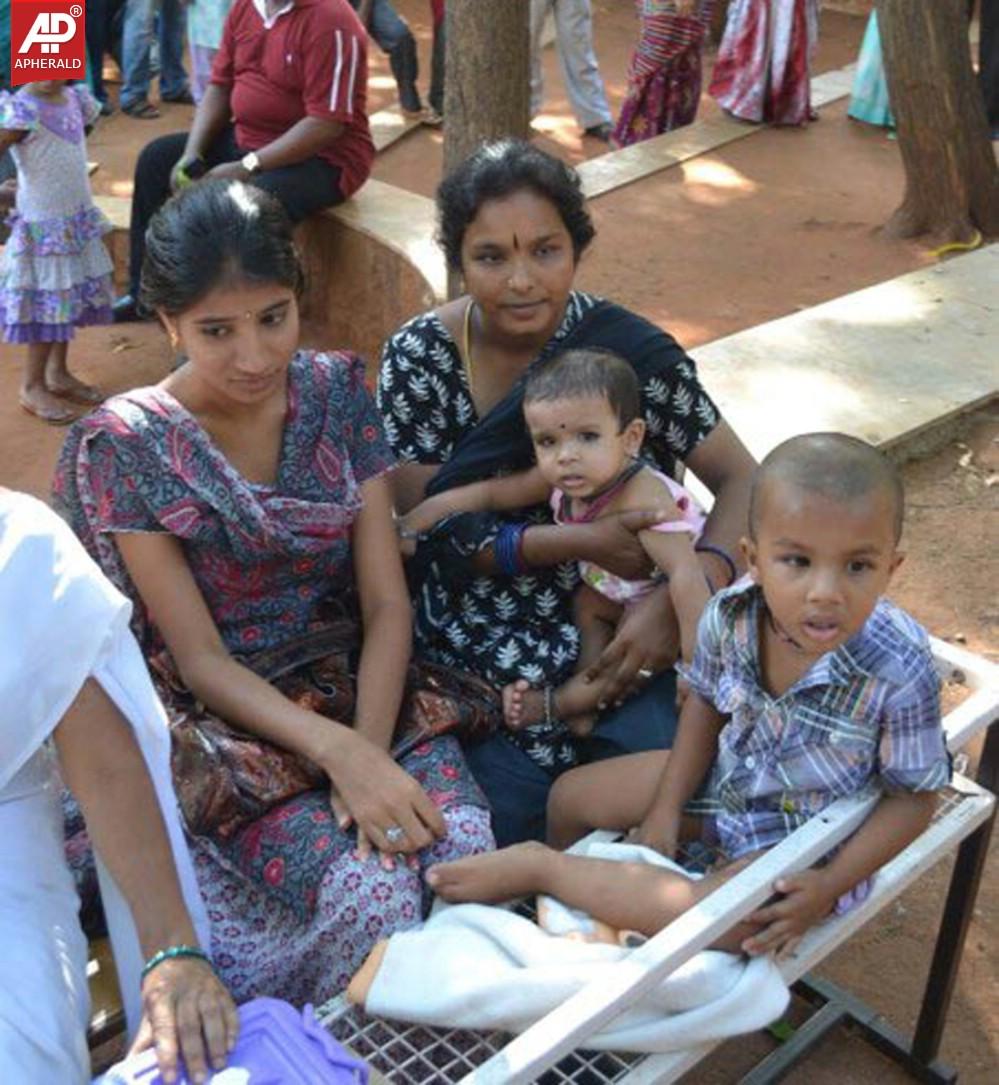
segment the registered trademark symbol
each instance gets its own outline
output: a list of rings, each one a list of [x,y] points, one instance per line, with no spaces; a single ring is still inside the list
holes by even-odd
[[[72,5],[69,10],[70,15],[75,18],[79,18],[83,14],[83,10],[82,6],[78,5]]]

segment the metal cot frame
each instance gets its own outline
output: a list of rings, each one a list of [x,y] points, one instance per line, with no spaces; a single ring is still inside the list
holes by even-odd
[[[995,792],[999,786],[999,729],[990,726],[999,719],[999,668],[964,650],[933,638],[933,653],[942,677],[964,681],[971,694],[943,720],[949,749],[955,754],[983,731],[987,732],[976,781],[957,774],[929,828],[879,872],[867,901],[846,915],[828,921],[811,930],[780,970],[794,990],[816,1008],[790,1039],[743,1076],[743,1085],[778,1082],[832,1030],[846,1021],[858,1027],[863,1037],[922,1082],[940,1085],[957,1081],[957,1071],[939,1062],[937,1056],[995,819]],[[646,1056],[585,1051],[586,1039],[768,897],[776,877],[810,866],[862,823],[876,799],[855,797],[837,801],[622,961],[613,982],[587,986],[518,1037],[434,1028],[369,1017],[340,997],[320,1008],[319,1017],[336,1036],[369,1061],[387,1080],[405,1085],[525,1085],[539,1080],[544,1085],[597,1085],[614,1082],[642,1085],[675,1081],[694,1066],[717,1044],[678,1053]],[[916,1028],[911,1038],[903,1035],[859,999],[810,971],[931,867],[958,848]]]

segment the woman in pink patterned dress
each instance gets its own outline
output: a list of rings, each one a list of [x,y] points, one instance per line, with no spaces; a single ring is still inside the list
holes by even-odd
[[[198,880],[211,920],[215,963],[237,1000],[267,994],[299,1003],[324,1000],[340,990],[378,939],[420,922],[428,897],[422,872],[429,863],[491,847],[488,809],[466,769],[456,738],[442,736],[390,756],[410,651],[411,614],[385,478],[394,461],[355,355],[297,350],[299,268],[286,215],[272,197],[243,183],[218,180],[194,185],[163,207],[149,227],[142,296],[187,360],[158,385],[116,396],[70,431],[57,472],[55,498],[91,555],[134,604],[133,629],[161,677],[167,660],[175,680],[157,683],[173,721],[180,697],[188,713],[208,711],[240,729],[307,758],[328,778],[325,786],[297,795],[228,830],[187,826]],[[258,665],[263,653],[291,656],[356,598],[362,626],[354,720],[337,724],[285,696]],[[314,657],[284,660],[307,673]]]
[[[744,121],[782,125],[803,125],[816,118],[810,104],[810,65],[818,34],[818,0],[733,0],[720,46],[709,92],[727,112]]]
[[[714,0],[636,0],[640,24],[640,36],[629,65],[627,94],[613,134],[613,142],[618,146],[626,146],[692,123],[695,118],[700,98],[702,78],[701,55],[703,41],[709,26]]]

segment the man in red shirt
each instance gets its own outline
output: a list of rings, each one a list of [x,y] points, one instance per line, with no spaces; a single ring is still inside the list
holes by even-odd
[[[130,293],[117,300],[114,309],[115,321],[138,320],[137,301],[146,227],[153,214],[177,188],[204,176],[246,180],[276,195],[294,222],[342,201],[355,192],[368,177],[375,153],[366,116],[367,37],[348,0],[236,0],[228,16],[209,85],[197,109],[190,132],[161,137],[148,144],[140,154],[135,171],[130,233]]]

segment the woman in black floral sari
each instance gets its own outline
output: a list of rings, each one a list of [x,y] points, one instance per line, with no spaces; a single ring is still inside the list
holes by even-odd
[[[524,375],[534,361],[566,347],[604,347],[627,358],[639,376],[647,434],[643,454],[668,473],[681,461],[709,487],[716,500],[699,547],[706,575],[716,589],[734,579],[737,542],[744,529],[752,460],[699,384],[693,362],[670,336],[620,306],[572,289],[579,258],[594,234],[574,170],[526,143],[508,141],[483,146],[442,183],[438,195],[441,240],[449,265],[463,275],[467,294],[408,322],[385,344],[377,396],[390,444],[402,463],[393,476],[396,508],[405,513],[426,496],[531,465],[534,453],[520,412]],[[514,513],[465,513],[450,517],[420,538],[409,572],[416,613],[416,650],[430,658],[471,671],[501,687],[521,677],[535,686],[560,683],[572,672],[579,645],[570,607],[582,558],[628,578],[647,574],[648,564],[634,534],[660,520],[661,510],[607,517],[587,524],[553,526],[546,506]],[[557,774],[582,761],[671,745],[675,725],[675,675],[678,635],[666,584],[631,609],[591,674],[609,707],[587,739],[574,738],[559,720],[501,733],[467,751],[468,761],[493,806],[494,828],[500,845],[543,835],[547,794]]]

